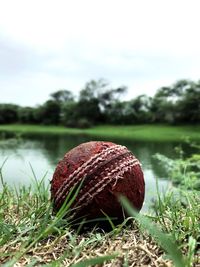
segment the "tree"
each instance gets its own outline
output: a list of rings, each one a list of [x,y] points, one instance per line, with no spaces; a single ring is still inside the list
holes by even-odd
[[[174,123],[176,119],[176,114],[175,110],[177,98],[176,92],[174,91],[172,87],[161,87],[156,93],[154,97],[152,98],[150,108],[151,118],[152,116],[152,122],[163,122]]]
[[[60,114],[61,108],[58,102],[51,100],[47,100],[43,106],[42,105],[41,111],[40,109],[42,119],[42,123],[46,124],[50,124],[55,125],[59,124],[60,120]]]
[[[18,119],[20,123],[31,123],[29,124],[37,122],[35,119],[35,108],[29,107],[19,107],[18,110]]]
[[[95,99],[85,100],[80,100],[77,104],[77,116],[79,119],[83,119],[87,120],[89,125],[92,125],[97,124],[102,121],[102,114],[99,106],[99,102],[98,99],[93,98]]]
[[[192,82],[188,83],[188,85],[181,97],[177,102],[177,110],[178,114],[177,119],[179,122],[190,123],[199,123],[200,121],[200,81],[199,81],[196,83]]]
[[[18,120],[18,110],[19,106],[18,105],[10,104],[0,104],[0,124],[5,124],[16,123]]]
[[[137,123],[144,123],[148,122],[148,124],[151,120],[150,108],[152,103],[152,99],[149,97],[145,95],[139,95],[139,96],[130,101],[130,108],[132,108],[133,112],[132,110],[133,115],[132,122]]]
[[[186,93],[188,89],[192,87],[196,87],[196,84],[192,81],[184,79],[178,81],[173,85],[172,85],[171,89],[171,93],[174,97],[175,96],[179,98],[182,98]]]
[[[163,87],[159,89],[155,95],[152,100],[151,110],[152,114],[153,122],[160,122],[181,123],[194,123],[200,121],[200,115],[199,117],[200,111],[200,83],[198,82],[196,83],[192,81],[183,79],[178,81],[170,87]]]
[[[65,103],[62,106],[62,112],[61,123],[65,126],[72,127],[76,127],[77,117],[77,102],[73,101]]]
[[[61,90],[59,90],[51,94],[52,101],[53,100],[57,102],[62,103],[74,101],[74,97],[71,91],[63,89]]]
[[[102,123],[108,121],[108,113],[112,113],[110,109],[114,108],[114,103],[119,101],[119,99],[120,95],[124,93],[126,91],[126,87],[123,86],[118,88],[114,88],[114,89],[109,86],[108,82],[103,79],[96,80],[98,81],[93,80],[89,81],[85,86],[80,92],[79,101],[80,105],[82,108],[83,114],[85,114],[85,116],[92,124],[101,122]],[[86,109],[88,109],[87,113]]]
[[[132,122],[133,116],[133,111],[131,107],[130,106],[130,102],[128,101],[115,101],[107,108],[106,117],[106,121],[107,123],[116,124],[128,124]]]
[[[115,101],[118,101],[120,96],[127,91],[127,87],[123,86],[113,89],[114,88],[110,88],[109,83],[103,79],[99,79],[98,81],[92,80],[90,82],[86,83],[85,87],[80,91],[80,95],[79,99],[80,101],[85,100],[97,99],[95,100],[98,101],[99,108],[102,110],[105,110],[109,105]]]

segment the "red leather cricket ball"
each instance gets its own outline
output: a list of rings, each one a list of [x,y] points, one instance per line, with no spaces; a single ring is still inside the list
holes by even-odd
[[[71,189],[80,183],[84,178],[82,186],[73,204],[73,207],[75,211],[74,217],[79,219],[82,215],[88,219],[95,219],[104,217],[103,213],[107,214],[111,218],[115,217],[118,224],[124,220],[124,212],[118,200],[118,195],[122,194],[127,197],[134,207],[139,211],[142,207],[144,199],[145,189],[145,184],[142,170],[138,159],[124,146],[110,142],[96,141],[90,141],[92,142],[83,143],[69,151],[58,164],[55,170],[51,183],[51,196],[53,203],[53,208],[56,213],[60,209]]]

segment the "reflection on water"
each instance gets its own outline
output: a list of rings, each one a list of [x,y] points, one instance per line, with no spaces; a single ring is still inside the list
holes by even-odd
[[[34,136],[17,140],[12,139],[4,141],[0,141],[0,165],[7,159],[2,171],[4,179],[9,185],[13,185],[17,187],[19,184],[24,185],[29,185],[33,179],[33,175],[30,167],[30,163],[33,168],[37,178],[40,179],[46,174],[46,182],[48,183],[52,176],[56,165],[60,159],[62,159],[65,153],[75,146],[83,142],[91,141],[91,138],[84,136],[76,135],[78,136],[57,136],[41,135],[39,136]],[[150,200],[156,196],[156,178],[163,178],[158,180],[159,190],[165,190],[171,184],[165,178],[159,165],[152,157],[155,153],[160,153],[172,158],[176,157],[174,150],[174,147],[179,144],[175,143],[133,142],[109,140],[127,146],[140,161],[141,161],[144,173],[146,186],[146,192],[144,209],[146,210],[150,204]]]

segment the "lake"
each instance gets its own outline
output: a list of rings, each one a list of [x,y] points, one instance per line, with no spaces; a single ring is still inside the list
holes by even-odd
[[[6,162],[2,170],[4,181],[9,185],[17,187],[20,185],[29,185],[33,182],[34,176],[31,170],[30,164],[31,165],[37,178],[40,179],[46,174],[45,180],[47,184],[49,184],[58,161],[63,158],[64,154],[72,148],[83,142],[92,141],[91,137],[79,135],[74,136],[66,135],[67,136],[59,135],[33,135],[35,136],[25,138],[0,140],[0,164],[1,166],[6,159]],[[169,180],[167,180],[162,168],[152,156],[156,153],[160,153],[166,156],[173,158],[177,157],[174,148],[181,143],[157,142],[142,142],[109,140],[128,147],[140,161],[144,172],[146,187],[145,201],[143,209],[147,211],[151,204],[151,200],[155,198],[156,194],[156,178],[158,178],[159,191],[164,191],[172,186]]]

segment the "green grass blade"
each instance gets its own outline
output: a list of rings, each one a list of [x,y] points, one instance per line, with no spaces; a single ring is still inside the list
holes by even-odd
[[[64,217],[64,216],[70,209],[70,208],[74,202],[81,188],[84,181],[83,179],[79,184],[77,188],[77,185],[72,188],[68,194],[62,206],[58,212],[57,212],[56,216],[59,217]]]
[[[145,230],[149,232],[149,233],[160,245],[168,254],[176,267],[182,267],[186,266],[181,252],[178,248],[174,241],[170,236],[164,233],[150,220],[146,217],[140,214],[136,211],[135,210],[130,203],[124,196],[120,196],[119,198],[122,205],[129,215],[133,217],[139,221],[141,225],[145,228]]]
[[[115,228],[116,228],[113,222],[112,223],[112,219],[102,210],[101,211],[104,215],[106,218],[106,219],[109,223],[113,231]]]
[[[84,267],[93,266],[95,265],[105,263],[103,262],[111,260],[117,257],[119,255],[117,254],[112,254],[114,255],[110,255],[99,257],[94,258],[85,260],[78,263],[72,265],[71,267]]]
[[[8,159],[8,156],[3,162],[1,166],[0,167],[0,181],[2,185],[3,189],[5,187],[5,183],[3,179],[3,177],[2,170],[5,164]]]

